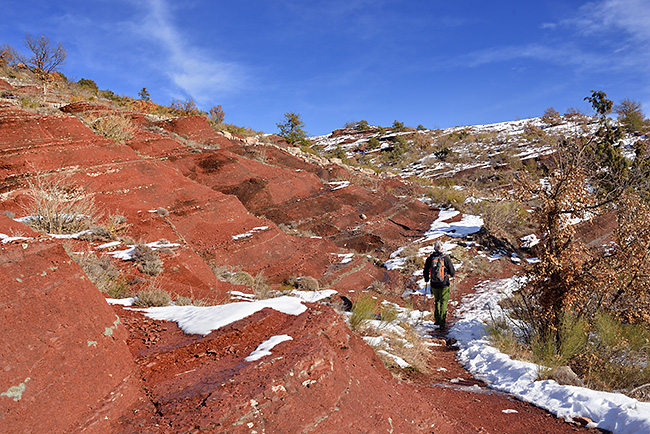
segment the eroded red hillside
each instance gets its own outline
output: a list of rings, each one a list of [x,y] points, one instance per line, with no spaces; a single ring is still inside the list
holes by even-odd
[[[166,241],[174,246],[160,251],[164,269],[156,278],[143,274],[135,263],[113,259],[136,289],[151,283],[173,295],[206,300],[226,300],[234,289],[250,293],[251,287],[218,281],[211,268],[222,265],[266,276],[276,290],[290,276],[308,276],[352,299],[377,280],[399,290],[404,286],[399,273],[377,266],[406,241],[421,234],[437,216],[437,211],[401,193],[406,186],[398,179],[386,179],[310,156],[302,156],[298,150],[217,132],[201,116],[163,120],[138,113],[129,114],[135,126],[134,137],[123,144],[101,137],[72,115],[86,112],[111,113],[111,109],[97,104],[79,103],[66,106],[56,115],[34,114],[5,101],[0,103],[0,211],[19,218],[30,213],[30,197],[26,181],[40,174],[63,174],[91,195],[104,215],[121,215],[125,222],[118,246],[97,249],[108,240],[55,240],[5,216],[0,216],[0,233],[5,235],[0,253],[0,299],[4,324],[10,325],[2,336],[3,368],[0,372],[0,415],[12,432],[192,433],[201,432],[365,432],[451,433],[502,432],[509,416],[499,414],[477,423],[464,409],[468,400],[481,401],[469,392],[449,389],[441,393],[423,377],[398,379],[386,369],[378,357],[328,304],[309,304],[307,312],[294,316],[267,309],[203,336],[183,334],[174,323],[150,320],[139,312],[109,305],[65,251],[101,254],[122,250],[134,242]],[[511,425],[508,432],[525,432],[531,426],[548,428],[546,432],[568,432],[572,429],[558,421],[545,425],[545,413],[531,409],[530,420]],[[264,339],[286,333],[293,339],[275,347],[272,355],[251,363],[244,360]],[[506,401],[492,401],[489,411],[497,411]],[[20,89],[4,88],[19,95]]]

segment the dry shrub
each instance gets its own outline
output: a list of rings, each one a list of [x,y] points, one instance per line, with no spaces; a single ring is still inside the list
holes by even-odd
[[[155,283],[148,288],[144,290],[138,291],[136,295],[136,299],[133,304],[134,306],[143,307],[157,307],[168,306],[172,303],[172,299],[169,293],[156,286]]]
[[[192,306],[203,307],[210,306],[211,304],[204,300],[200,299],[194,299],[190,297],[182,296],[178,296],[174,304],[178,306]]]
[[[380,281],[373,281],[370,286],[369,289],[374,292],[381,294],[386,294],[387,292],[386,284],[384,282]]]
[[[558,125],[562,122],[562,118],[560,114],[552,107],[550,107],[545,110],[543,116],[542,114],[541,120],[547,124],[554,126]]]
[[[451,187],[433,187],[427,190],[426,195],[436,203],[436,204],[446,206],[451,206],[457,209],[463,206],[468,196],[467,192]]]
[[[132,255],[132,260],[139,264],[140,270],[145,274],[155,277],[163,271],[163,262],[152,248],[144,244],[136,244],[134,251]]]
[[[77,255],[75,254],[71,257],[79,264],[93,284],[102,292],[106,293],[112,298],[123,298],[127,296],[128,288],[128,282],[117,267],[112,262],[108,257],[104,256],[99,257],[91,253]]]
[[[318,280],[310,276],[301,276],[297,277],[293,276],[286,280],[286,284],[295,288],[299,290],[314,291],[319,290],[319,284]]]
[[[252,288],[255,295],[257,299],[267,299],[273,297],[273,292],[267,278],[260,272],[255,276]]]
[[[419,247],[414,244],[410,244],[403,249],[399,255],[405,258],[404,269],[404,273],[410,275],[417,270],[423,269],[425,260],[426,259],[419,254]]]
[[[425,373],[429,372],[428,363],[430,355],[430,350],[424,343],[415,330],[408,324],[403,323],[399,325],[405,330],[404,336],[390,336],[388,340],[388,344],[390,348],[390,353],[400,357],[411,365],[411,369]],[[389,365],[395,362],[388,358]]]
[[[212,270],[216,277],[220,281],[227,282],[236,285],[254,286],[255,280],[249,273],[239,270],[235,270],[231,267],[225,266],[215,266]]]
[[[485,227],[489,233],[498,238],[507,240],[511,245],[517,245],[518,240],[532,231],[532,224],[529,214],[523,206],[517,202],[504,200],[500,201],[484,201],[486,200],[467,206],[468,210],[480,215],[483,218]]]
[[[26,223],[35,230],[39,232],[58,234],[74,234],[89,229],[99,216],[96,210],[93,196],[82,189],[74,185],[66,175],[49,175],[39,172],[32,178],[28,179],[27,184],[29,190],[28,194],[32,203],[28,205],[26,211],[32,216]]]
[[[123,143],[133,137],[135,130],[132,124],[131,119],[124,115],[120,114],[113,114],[100,117],[90,122],[90,126],[93,131],[107,138],[119,143]]]

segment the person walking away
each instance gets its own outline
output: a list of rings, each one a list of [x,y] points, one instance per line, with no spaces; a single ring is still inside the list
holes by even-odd
[[[450,278],[455,276],[455,269],[450,258],[443,254],[443,246],[440,241],[436,241],[434,245],[434,252],[426,259],[424,267],[424,278],[425,282],[430,282],[431,291],[435,299],[435,303],[434,314],[435,324],[439,326],[441,331],[446,329],[446,316],[450,292]]]

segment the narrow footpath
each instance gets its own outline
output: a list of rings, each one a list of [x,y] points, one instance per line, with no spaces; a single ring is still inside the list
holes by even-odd
[[[403,379],[417,385],[419,399],[426,399],[433,404],[458,431],[464,433],[510,433],[514,434],[597,433],[610,433],[601,429],[587,428],[575,422],[569,423],[538,407],[526,402],[521,401],[508,394],[490,389],[486,384],[474,378],[458,361],[456,355],[457,348],[446,332],[434,331],[426,340],[431,343],[430,374],[410,373]],[[472,293],[474,282],[466,281],[456,289],[456,300],[461,300],[463,296]],[[448,326],[453,325],[458,319],[455,315],[454,306],[451,302],[448,313]]]

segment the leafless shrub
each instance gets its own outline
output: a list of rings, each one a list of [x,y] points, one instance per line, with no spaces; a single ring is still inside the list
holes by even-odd
[[[122,298],[126,296],[128,291],[128,283],[120,271],[107,256],[97,256],[91,253],[81,254],[82,255],[74,254],[70,256],[79,264],[93,284],[102,292],[106,293],[112,298]]]
[[[145,274],[155,277],[163,271],[163,262],[152,248],[144,244],[136,244],[134,251],[132,255],[132,260],[138,263],[141,271]]]
[[[300,290],[315,291],[319,290],[319,284],[318,280],[310,276],[301,276],[297,277],[293,276],[288,279],[286,283],[291,286],[295,288]]]
[[[26,223],[36,231],[47,233],[62,234],[74,234],[89,229],[99,216],[95,208],[94,199],[91,194],[73,184],[67,176],[61,175],[48,175],[39,171],[34,177],[27,180],[28,193],[32,203],[26,209],[30,216]]]
[[[133,304],[134,306],[145,307],[159,307],[171,305],[172,299],[169,293],[156,286],[155,282],[148,288],[144,290],[137,292],[135,300]]]

